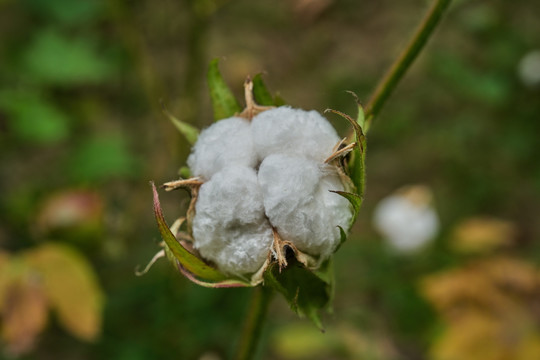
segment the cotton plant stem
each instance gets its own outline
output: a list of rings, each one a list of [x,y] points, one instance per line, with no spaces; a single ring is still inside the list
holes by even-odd
[[[253,289],[253,291],[250,305],[238,345],[234,359],[237,360],[249,360],[254,358],[260,338],[265,321],[267,312],[273,293],[272,289],[262,286],[258,286]]]
[[[365,117],[370,121],[378,115],[385,102],[422,49],[438,24],[443,14],[450,4],[451,0],[435,0],[406,47],[388,70],[384,76],[379,82],[373,94],[365,107]]]

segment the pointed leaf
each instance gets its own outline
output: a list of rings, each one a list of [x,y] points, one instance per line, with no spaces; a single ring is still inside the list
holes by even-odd
[[[191,171],[188,166],[183,166],[179,169],[178,173],[183,179],[187,179],[191,177]]]
[[[282,294],[289,304],[292,310],[296,312],[301,316],[305,316],[314,322],[316,326],[323,330],[319,315],[319,310],[329,307],[332,298],[333,288],[333,282],[331,274],[326,268],[319,273],[311,271],[304,266],[294,258],[288,259],[289,265],[280,271],[278,263],[273,263],[264,274],[265,285],[270,286]]]
[[[340,226],[338,226],[338,227],[340,231],[340,242],[334,251],[334,253],[338,251],[343,244],[347,239],[347,234],[344,229]]]
[[[279,93],[276,93],[275,97],[274,95],[274,106],[279,107],[279,106],[283,106],[287,104],[285,100],[283,99]]]
[[[357,190],[357,194],[360,199],[363,199],[365,190],[365,181],[366,177],[365,170],[365,166],[366,146],[367,146],[365,137],[363,135],[359,140],[358,146],[355,146],[351,154],[351,157],[349,163],[350,174],[351,179]]]
[[[259,72],[253,79],[253,92],[255,100],[257,104],[267,106],[272,106],[276,104],[271,94],[266,87],[262,78],[262,76]]]
[[[350,178],[357,189],[357,194],[362,198],[363,198],[365,187],[365,157],[367,144],[365,135],[362,128],[358,122],[348,115],[336,110],[328,109],[324,112],[332,112],[344,118],[350,123],[354,130],[356,147],[354,146],[349,163]],[[363,122],[363,115],[359,114],[359,120]]]
[[[241,108],[238,102],[220,74],[218,64],[218,59],[214,59],[209,66],[207,77],[214,113],[214,120],[218,120],[230,117],[241,111]]]
[[[365,135],[369,130],[372,117],[365,118],[365,112],[356,94],[352,93],[356,100],[358,111],[357,119],[356,121],[360,127],[360,131],[355,128],[357,146],[355,148],[351,157],[350,167],[351,171],[351,177],[357,189],[359,195],[363,200],[365,188],[365,159],[367,147],[366,137]]]
[[[348,91],[354,98],[356,102],[358,111],[357,118],[356,122],[358,123],[364,135],[369,131],[369,129],[371,122],[372,117],[368,117],[366,120],[364,109],[360,102],[358,97],[357,94],[351,91]]]
[[[199,133],[199,129],[187,123],[181,121],[171,114],[167,109],[163,108],[163,112],[166,117],[170,120],[177,129],[186,139],[190,145],[194,145],[197,140]]]
[[[179,269],[182,274],[191,281],[201,286],[209,288],[222,288],[245,287],[250,287],[254,286],[249,283],[240,280],[234,279],[229,279],[221,281],[215,282],[210,282],[197,279],[192,273],[188,271],[180,264],[178,260],[176,260]]]
[[[97,281],[96,275],[90,265],[82,255],[67,246],[53,243],[48,243],[29,251],[25,255],[26,262],[32,267],[39,271],[43,279],[43,284],[47,298],[57,313],[60,322],[69,332],[83,340],[90,341],[95,340],[100,332],[101,328],[103,305],[103,293]]]
[[[210,266],[183,247],[177,240],[166,223],[161,210],[158,193],[153,182],[151,182],[153,192],[154,212],[160,233],[167,247],[166,251],[167,255],[172,254],[179,264],[181,271],[190,279],[202,278],[196,283],[207,284],[209,287],[211,283],[219,283],[225,281],[237,281],[228,277],[216,269]],[[239,285],[243,284],[247,286],[247,284],[237,280]]]

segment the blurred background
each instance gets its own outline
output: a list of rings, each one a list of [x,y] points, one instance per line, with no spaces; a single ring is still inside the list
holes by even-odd
[[[209,60],[220,58],[221,72],[241,100],[244,77],[262,72],[269,88],[295,107],[321,111],[331,107],[355,116],[355,103],[346,90],[355,91],[364,104],[387,67],[391,64],[424,14],[430,1],[291,0],[287,1],[165,0],[156,1],[82,0],[2,0],[0,10],[0,359],[227,359],[239,335],[250,289],[209,290],[187,282],[165,261],[158,262],[145,276],[135,277],[135,266],[146,264],[159,249],[159,236],[152,212],[150,180],[160,183],[177,178],[191,147],[161,112],[160,99],[177,118],[203,129],[213,121],[205,79]],[[296,318],[281,298],[274,299],[258,359],[403,359],[468,360],[540,359],[540,165],[540,6],[528,0],[455,1],[423,53],[407,74],[375,122],[369,137],[366,199],[351,236],[335,257],[337,284],[333,314],[325,315],[326,334],[321,334],[309,321]],[[186,211],[188,194],[177,192],[160,195],[168,223]],[[348,126],[341,118],[329,118],[342,135]]]

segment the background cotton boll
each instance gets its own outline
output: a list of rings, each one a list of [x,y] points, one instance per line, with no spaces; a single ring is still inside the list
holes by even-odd
[[[203,258],[213,261],[220,270],[232,274],[240,275],[258,270],[265,260],[270,248],[273,237],[271,228],[265,217],[262,196],[257,180],[257,176],[254,169],[241,166],[232,166],[224,169],[214,175],[212,179],[201,186],[196,205],[196,212],[193,222],[194,247],[198,250]]]
[[[518,74],[523,84],[531,88],[540,86],[540,48],[529,52],[521,59],[518,65]]]
[[[439,229],[439,220],[436,212],[431,203],[431,192],[426,186],[411,186],[398,191],[394,194],[387,197],[380,201],[375,210],[374,219],[374,224],[376,228],[388,241],[391,246],[397,250],[403,252],[412,252],[421,248],[436,236]]]
[[[233,117],[227,119],[221,120],[202,131],[192,150],[192,152],[187,161],[189,167],[194,176],[200,176],[208,180],[216,173],[226,167],[237,165],[252,167],[256,166],[257,160],[252,143],[249,121],[241,118]]]
[[[314,160],[322,162],[332,153],[333,148],[340,140],[335,130],[327,120],[315,111],[306,111],[283,106],[263,112],[256,116],[252,121],[252,127],[253,139],[256,151],[261,160],[271,154],[280,153],[291,155],[305,156]]]
[[[259,182],[263,193],[265,210],[271,224],[275,227],[282,238],[292,242],[302,251],[315,256],[321,255],[325,257],[333,252],[339,242],[340,234],[337,225],[347,229],[352,215],[348,201],[337,194],[329,192],[329,190],[343,190],[343,186],[333,167],[329,165],[320,164],[309,159],[278,154],[266,158],[261,165],[259,171]]]

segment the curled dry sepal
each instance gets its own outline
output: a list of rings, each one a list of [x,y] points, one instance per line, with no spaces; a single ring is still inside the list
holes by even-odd
[[[187,178],[164,183],[165,191],[184,188],[191,193],[191,202],[186,215],[169,227],[166,223],[161,210],[157,190],[153,183],[154,211],[163,242],[163,248],[152,261],[166,255],[187,278],[200,285],[210,287],[270,286],[282,293],[296,312],[309,317],[321,328],[317,310],[330,307],[333,288],[331,256],[344,241],[361,205],[364,188],[365,133],[370,122],[364,119],[362,108],[358,105],[359,115],[357,120],[335,110],[329,110],[342,116],[350,122],[354,130],[352,135],[341,140],[329,122],[317,112],[300,110],[285,106],[280,98],[272,96],[265,87],[259,74],[245,83],[246,108],[242,109],[221,77],[216,60],[211,63],[208,78],[216,123],[201,132],[175,118],[164,109],[167,116],[194,147],[187,161],[189,168],[181,168],[181,174]]]

